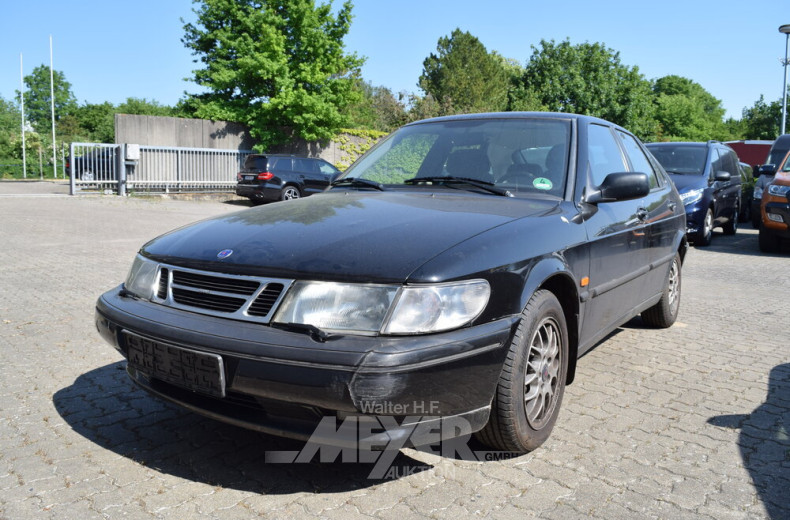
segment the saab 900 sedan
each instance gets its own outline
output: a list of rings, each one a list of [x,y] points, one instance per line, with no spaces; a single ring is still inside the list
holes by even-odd
[[[544,443],[556,422],[566,385],[573,381],[578,358],[620,325],[638,315],[648,327],[669,327],[677,317],[681,293],[681,266],[687,249],[684,205],[664,170],[631,132],[601,119],[570,114],[510,113],[451,116],[406,124],[365,154],[323,193],[287,203],[277,203],[199,222],[158,237],[140,248],[125,283],[98,298],[95,320],[100,334],[128,360],[126,371],[134,382],[152,394],[215,419],[277,435],[308,439],[322,418],[369,417],[372,413],[391,414],[405,436],[415,427],[410,421],[461,420],[493,449],[526,452]],[[373,442],[382,432],[371,432]]]

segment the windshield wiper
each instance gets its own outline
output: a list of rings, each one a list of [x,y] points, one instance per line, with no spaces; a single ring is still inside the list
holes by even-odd
[[[685,175],[685,172],[674,170],[664,168],[667,173],[681,175]]]
[[[355,178],[343,178],[336,181],[331,184],[332,187],[339,186],[362,187],[367,187],[375,189],[379,191],[385,191],[385,187],[381,184],[375,181],[370,180],[362,178]]]
[[[512,193],[508,190],[497,187],[494,183],[471,178],[448,176],[434,176],[432,177],[417,177],[405,180],[403,184],[417,184],[425,182],[438,182],[446,184],[466,184],[500,196],[513,197]]]

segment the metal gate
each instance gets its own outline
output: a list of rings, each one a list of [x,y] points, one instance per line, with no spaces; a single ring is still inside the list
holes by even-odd
[[[68,169],[71,180],[71,194],[102,193],[116,193],[122,196],[129,192],[162,193],[185,192],[233,192],[237,174],[251,150],[226,150],[195,148],[140,146],[121,144],[72,143]]]

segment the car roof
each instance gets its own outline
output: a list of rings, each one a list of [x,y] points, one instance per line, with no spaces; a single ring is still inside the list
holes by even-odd
[[[428,123],[452,121],[473,120],[516,119],[524,119],[528,118],[533,119],[555,119],[576,120],[589,122],[593,122],[605,125],[612,126],[630,133],[628,130],[616,124],[606,120],[592,116],[569,113],[557,112],[492,112],[490,113],[480,113],[445,116],[421,120],[410,123],[404,126],[410,126]]]

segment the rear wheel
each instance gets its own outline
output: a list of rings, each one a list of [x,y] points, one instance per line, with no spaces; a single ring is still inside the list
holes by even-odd
[[[737,231],[740,212],[739,206],[736,206],[733,217],[729,221],[728,223],[723,226],[723,230],[725,235],[734,235]]]
[[[282,190],[280,199],[283,201],[296,199],[301,198],[301,193],[299,189],[295,186],[287,185]]]
[[[658,328],[667,328],[673,325],[676,320],[679,310],[681,291],[681,263],[680,256],[677,252],[671,263],[663,293],[658,303],[641,313],[642,319],[647,325]]]
[[[563,309],[554,294],[546,290],[539,290],[532,297],[522,313],[521,320],[511,342],[508,355],[503,367],[494,397],[489,422],[477,435],[478,439],[495,449],[522,453],[530,451],[541,445],[549,436],[557,419],[564,392],[568,362],[568,352],[567,327]]]

